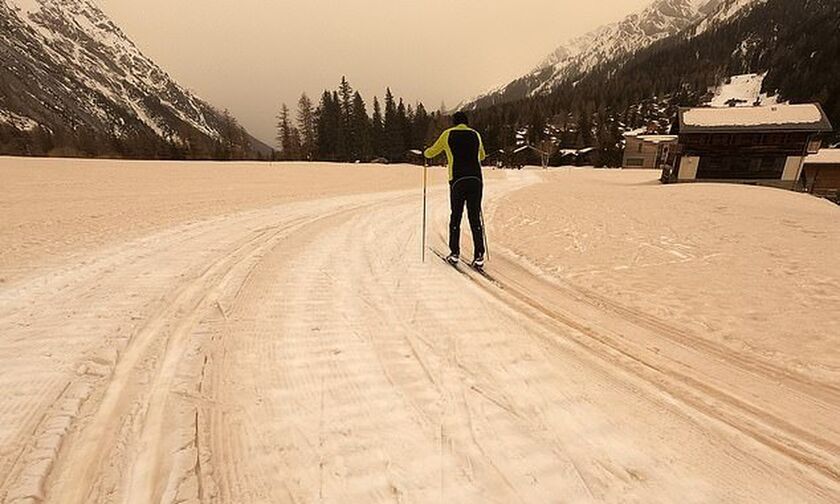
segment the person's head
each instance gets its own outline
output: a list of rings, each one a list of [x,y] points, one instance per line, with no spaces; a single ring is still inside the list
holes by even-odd
[[[465,112],[461,111],[455,113],[452,117],[452,123],[456,126],[462,124],[469,125],[468,118]]]

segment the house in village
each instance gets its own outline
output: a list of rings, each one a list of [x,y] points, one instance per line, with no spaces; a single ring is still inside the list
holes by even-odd
[[[672,132],[678,136],[678,143],[673,161],[665,164],[662,180],[666,182],[722,181],[769,185],[791,189],[799,187],[805,158],[819,151],[821,135],[832,131],[832,127],[820,104],[799,104],[757,107],[703,108],[682,108]]]
[[[626,169],[662,169],[664,163],[669,159],[670,155],[677,145],[678,136],[674,135],[663,135],[641,134],[634,132],[624,133],[625,147],[622,167]]]
[[[822,149],[817,154],[813,154],[806,157],[803,166],[803,170],[800,179],[804,190],[815,195],[828,198],[840,203],[840,149]]]
[[[591,147],[585,147],[587,148],[575,149],[560,149],[551,157],[551,164],[555,166],[590,166],[594,165],[596,149]]]

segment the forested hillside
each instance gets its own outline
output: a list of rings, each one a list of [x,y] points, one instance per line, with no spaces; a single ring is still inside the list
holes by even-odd
[[[706,27],[700,34],[695,27],[658,42],[629,56],[597,67],[578,80],[561,82],[551,93],[474,111],[474,123],[484,131],[488,148],[512,150],[517,143],[517,132],[532,145],[552,143],[558,148],[596,147],[595,163],[600,165],[617,166],[621,156],[621,132],[653,125],[661,132],[668,128],[679,106],[691,106],[703,103],[711,87],[736,74],[767,72],[763,91],[794,103],[816,101],[822,103],[835,126],[840,125],[840,19],[840,2],[833,0],[769,0],[754,5],[726,22]]]

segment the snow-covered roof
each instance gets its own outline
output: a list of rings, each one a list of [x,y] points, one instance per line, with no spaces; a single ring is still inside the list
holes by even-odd
[[[818,153],[807,156],[805,160],[805,164],[836,164],[840,165],[840,149],[821,149]]]
[[[628,131],[623,134],[624,137],[637,137],[644,134],[648,131],[648,129],[644,127],[633,130],[629,131]]]
[[[648,142],[656,144],[668,142],[677,141],[679,137],[676,135],[656,135],[652,134],[650,135],[634,135],[634,137],[645,142]],[[625,137],[629,136],[625,134]]]
[[[726,107],[722,108],[710,107],[681,109],[679,115],[680,133],[755,131],[794,131],[827,132],[832,131],[832,127],[825,113],[819,104],[779,105],[760,107]]]

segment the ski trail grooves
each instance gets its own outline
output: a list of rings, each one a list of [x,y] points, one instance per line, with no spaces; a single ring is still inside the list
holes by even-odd
[[[426,264],[419,263],[419,193],[403,192],[315,200],[216,218],[179,227],[101,253],[86,264],[0,291],[9,302],[0,312],[0,326],[8,352],[0,355],[0,363],[37,362],[58,336],[69,343],[53,366],[20,377],[21,396],[1,402],[0,502],[258,503],[355,502],[648,502],[833,502],[839,483],[830,471],[815,470],[814,460],[830,466],[831,429],[819,434],[770,421],[780,413],[756,399],[751,410],[711,393],[724,387],[710,375],[716,372],[752,373],[756,384],[726,391],[740,398],[752,390],[766,398],[764,377],[779,377],[758,366],[723,360],[702,346],[687,350],[684,335],[668,332],[661,321],[641,319],[591,295],[537,282],[528,272],[500,258],[489,263],[492,280],[465,269],[461,275],[429,253]],[[431,189],[431,247],[442,250],[447,204],[445,185]],[[525,172],[506,174],[488,183],[490,202],[540,178]],[[814,410],[818,427],[836,391],[820,387],[796,400]],[[801,460],[762,441],[756,433],[773,435],[813,456]],[[673,341],[658,358],[641,350],[632,337]],[[694,365],[694,378],[707,380],[701,388],[681,378]],[[804,385],[791,380],[792,391]]]

